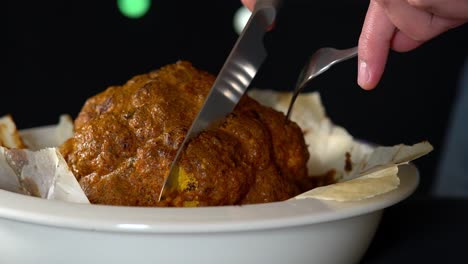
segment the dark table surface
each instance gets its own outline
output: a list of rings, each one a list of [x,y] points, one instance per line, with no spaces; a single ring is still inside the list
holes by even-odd
[[[467,252],[467,244],[465,240],[468,236],[468,198],[411,197],[406,200],[389,208],[385,209],[381,223],[369,248],[361,263],[367,264],[382,263],[463,263],[462,259],[466,258]]]

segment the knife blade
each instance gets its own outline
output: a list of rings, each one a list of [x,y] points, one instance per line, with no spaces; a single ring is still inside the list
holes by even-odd
[[[187,133],[173,160],[160,192],[159,201],[161,201],[166,192],[174,190],[177,186],[178,173],[179,168],[177,165],[181,154],[184,149],[187,142],[196,135],[217,121],[219,121],[233,111],[238,102],[249,86],[267,55],[263,42],[263,38],[265,34],[271,27],[276,17],[277,11],[280,6],[280,0],[257,0],[249,19],[219,73],[204,102],[202,107]]]

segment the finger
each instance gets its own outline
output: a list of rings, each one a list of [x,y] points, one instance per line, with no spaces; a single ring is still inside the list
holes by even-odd
[[[424,43],[424,42],[417,41],[409,37],[404,33],[400,31],[396,31],[391,42],[391,49],[394,50],[398,52],[405,52],[410,51],[418,47]]]
[[[431,0],[406,0],[410,5],[416,8],[421,9],[434,14],[441,17],[455,19],[461,19],[468,20],[468,0],[453,0],[449,1]]]
[[[253,11],[255,4],[255,0],[241,0],[241,1],[245,7],[246,6],[249,10]]]
[[[396,29],[387,17],[384,10],[374,1],[370,1],[369,6],[359,40],[358,49],[358,84],[364,89],[369,90],[375,88],[382,76],[385,66],[392,38]]]
[[[415,41],[424,42],[456,26],[460,25],[460,21],[438,17],[433,14],[410,5],[406,0],[375,0],[381,5],[388,17],[397,28]]]

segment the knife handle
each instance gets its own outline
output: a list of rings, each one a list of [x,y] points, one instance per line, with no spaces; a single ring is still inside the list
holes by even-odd
[[[265,11],[261,13],[263,13],[268,21],[267,22],[270,27],[274,24],[274,22],[277,13],[282,4],[282,0],[256,0],[256,3],[253,12],[253,14],[260,13],[258,12]]]

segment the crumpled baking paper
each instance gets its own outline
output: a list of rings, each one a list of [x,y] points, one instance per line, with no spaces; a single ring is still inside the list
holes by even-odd
[[[73,174],[68,167],[66,162],[56,148],[68,138],[73,135],[73,125],[70,117],[66,115],[62,115],[57,126],[26,130],[23,134],[17,130],[11,118],[3,119],[8,125],[9,129],[7,133],[0,135],[0,140],[11,143],[0,147],[0,189],[9,191],[43,198],[82,203],[90,203]],[[21,140],[11,141],[18,138]],[[14,145],[12,142],[18,142]]]
[[[296,122],[303,130],[306,143],[309,149],[310,157],[307,165],[310,177],[320,176],[331,170],[336,171],[335,178],[337,183],[315,188],[297,196],[293,199],[315,198],[325,200],[346,201],[355,201],[364,199],[388,192],[397,188],[400,182],[398,175],[398,165],[405,164],[432,151],[433,147],[429,142],[423,141],[413,145],[400,144],[393,146],[374,146],[355,139],[344,128],[334,124],[326,115],[319,93],[304,93],[298,96],[291,114],[291,120]],[[280,92],[269,90],[252,90],[248,94],[261,103],[282,112],[286,113],[292,96],[291,92]]]

